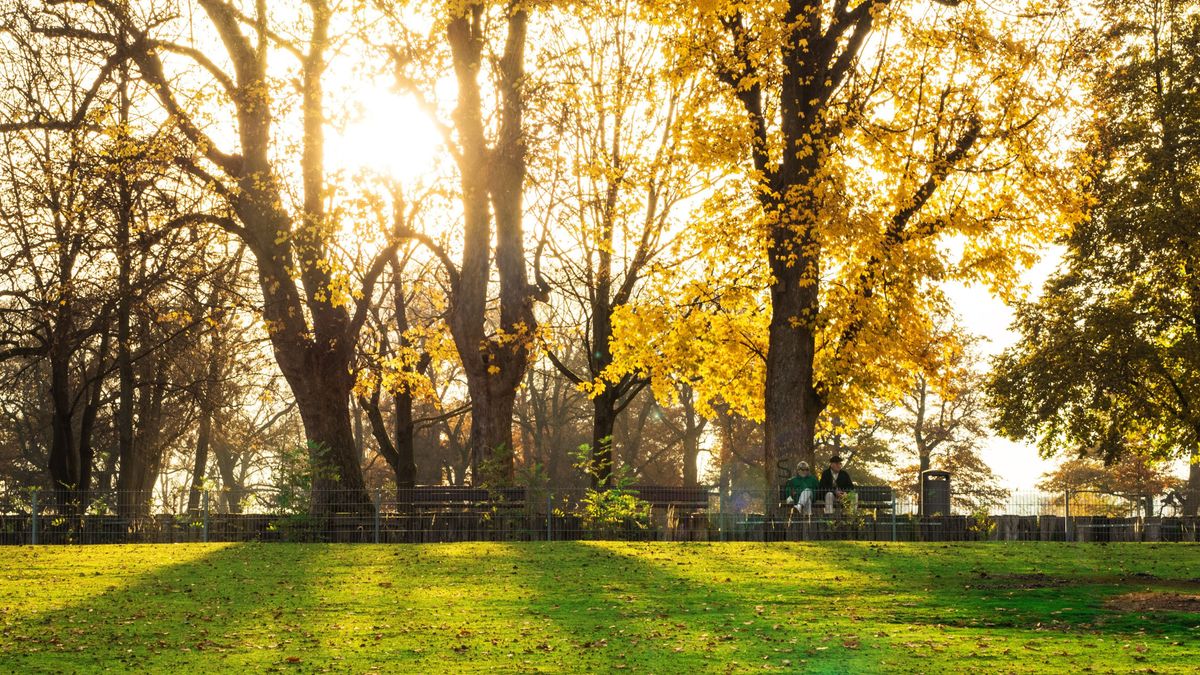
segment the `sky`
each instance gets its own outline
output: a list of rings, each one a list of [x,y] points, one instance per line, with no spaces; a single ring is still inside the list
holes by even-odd
[[[946,291],[965,328],[984,339],[981,349],[986,359],[998,354],[1018,340],[1019,335],[1010,329],[1015,310],[980,285],[964,286],[959,284],[947,286]],[[1028,442],[1015,442],[993,435],[986,442],[982,452],[983,459],[1000,476],[1005,487],[1018,490],[1032,490],[1043,473],[1056,467],[1059,461],[1042,459],[1033,444]],[[1062,256],[1058,250],[1048,250],[1040,262],[1025,273],[1024,281],[1030,290],[1030,297],[1036,297],[1049,275],[1053,273]]]

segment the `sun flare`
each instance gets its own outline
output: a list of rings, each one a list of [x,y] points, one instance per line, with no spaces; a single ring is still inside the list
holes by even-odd
[[[418,103],[409,97],[383,90],[361,92],[353,110],[349,111],[345,125],[332,133],[328,147],[329,160],[332,167],[351,171],[367,170],[406,184],[418,182],[433,171],[443,145],[438,129]]]

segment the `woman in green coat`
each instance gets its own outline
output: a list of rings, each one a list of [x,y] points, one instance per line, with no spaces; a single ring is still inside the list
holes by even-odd
[[[803,515],[811,516],[813,499],[818,488],[819,482],[811,472],[807,462],[802,461],[797,465],[796,474],[785,483],[786,503],[795,508],[797,512]]]

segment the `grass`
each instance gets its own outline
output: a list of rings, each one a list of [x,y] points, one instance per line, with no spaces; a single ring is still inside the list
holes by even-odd
[[[1115,604],[1123,594],[1170,593],[1178,600],[1200,593],[1200,545],[882,544],[843,542],[812,544],[644,544],[582,543],[484,543],[414,546],[242,544],[0,548],[0,672],[170,671],[379,672],[749,671],[868,672],[1132,672],[1196,672],[1200,667],[1200,612],[1184,602],[1184,611]]]

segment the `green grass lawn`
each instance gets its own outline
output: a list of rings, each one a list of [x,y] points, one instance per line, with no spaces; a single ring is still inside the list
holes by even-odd
[[[1200,546],[1179,544],[880,544],[851,542],[808,544],[705,544],[585,542],[405,546],[242,544],[0,548],[0,672],[184,671],[405,672],[634,670],[656,672],[730,671],[889,672],[1132,672],[1196,672],[1200,667]]]

